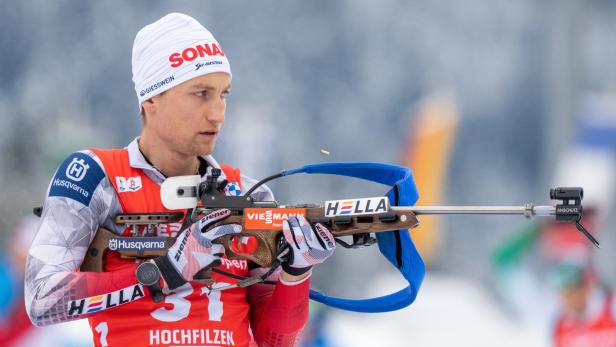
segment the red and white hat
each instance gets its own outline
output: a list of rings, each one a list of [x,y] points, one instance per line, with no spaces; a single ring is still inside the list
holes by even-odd
[[[192,17],[179,13],[170,13],[157,21],[142,28],[137,34],[134,41],[132,55],[132,67],[133,79],[140,109],[142,102],[183,82],[199,76],[215,72],[225,72],[231,76],[230,66],[227,58],[220,45],[209,31]]]

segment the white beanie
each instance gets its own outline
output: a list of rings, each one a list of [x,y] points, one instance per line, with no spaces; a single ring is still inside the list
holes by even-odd
[[[209,31],[192,17],[178,13],[170,13],[157,21],[142,28],[137,34],[134,41],[132,55],[132,67],[133,79],[140,109],[142,102],[171,88],[183,82],[199,76],[215,72],[225,72],[231,76],[230,66],[226,56],[220,45]]]

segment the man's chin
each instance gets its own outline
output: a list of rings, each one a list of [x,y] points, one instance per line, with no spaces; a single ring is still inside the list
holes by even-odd
[[[212,154],[214,149],[214,144],[209,144],[205,145],[201,145],[197,146],[195,153],[195,155],[200,156],[206,156]]]

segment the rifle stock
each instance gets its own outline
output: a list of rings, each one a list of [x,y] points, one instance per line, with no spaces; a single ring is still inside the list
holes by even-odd
[[[335,237],[358,234],[414,228],[419,222],[413,212],[397,209],[393,209],[386,213],[352,216],[325,217],[323,208],[305,208],[305,216],[310,223],[323,223]],[[242,215],[231,215],[213,226],[224,224],[239,224],[245,227],[241,233],[234,235],[225,235],[214,242],[224,245],[228,259],[247,259],[263,267],[269,267],[274,263],[278,249],[279,240],[282,236],[282,228],[265,230],[246,228],[246,218]],[[87,252],[81,267],[81,271],[103,272],[105,255],[109,250],[110,242],[131,241],[134,236],[119,236],[104,228],[99,228]],[[157,223],[167,223],[178,220],[178,218],[169,219],[153,218],[162,214],[125,214],[116,216],[116,223],[134,225],[151,225]],[[165,249],[115,250],[126,258],[148,258],[166,255],[168,249],[174,242],[175,238],[165,237]],[[252,254],[237,253],[233,246],[233,242],[241,242],[241,237],[254,237],[258,243],[257,249]]]
[[[108,249],[109,241],[116,235],[107,229],[103,228],[99,228],[96,233],[94,238],[89,247],[80,268],[81,271],[92,272],[104,272],[104,258]]]
[[[151,237],[155,237],[153,230],[153,225],[180,222],[183,218],[185,213],[177,212],[171,212],[169,213],[147,213],[139,214],[135,213],[125,214],[121,214],[115,217],[115,224],[122,225],[132,226],[134,236],[120,236],[107,229],[102,227],[98,229],[93,240],[90,244],[80,268],[81,271],[97,272],[101,272],[105,271],[104,261],[106,253],[110,250],[110,242],[131,241],[136,236],[138,236],[138,226],[146,226],[147,231]],[[148,258],[166,255],[168,249],[174,242],[175,238],[165,237],[156,237],[165,243],[164,249],[144,249],[124,250],[118,251],[123,258]]]

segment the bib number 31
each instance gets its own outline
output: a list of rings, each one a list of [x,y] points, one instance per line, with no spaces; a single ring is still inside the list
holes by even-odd
[[[175,322],[185,318],[190,314],[191,302],[186,298],[193,293],[194,290],[190,283],[185,283],[184,285],[172,291],[165,288],[162,290],[165,295],[165,306],[158,308],[151,313],[152,317],[160,321],[167,322]],[[223,310],[223,304],[221,300],[221,291],[214,290],[207,296],[208,289],[204,287],[200,290],[200,294],[208,298],[208,317],[210,321],[221,321]],[[214,286],[227,286],[228,283],[217,282]],[[167,307],[171,304],[171,308]]]

